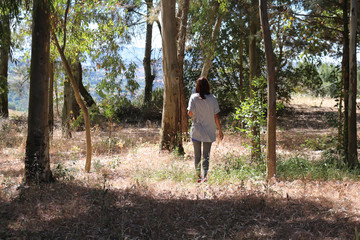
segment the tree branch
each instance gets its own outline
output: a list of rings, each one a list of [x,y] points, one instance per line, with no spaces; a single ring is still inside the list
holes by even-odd
[[[68,15],[71,2],[71,0],[68,0],[67,3],[66,9],[65,11],[64,26],[64,37],[63,44],[62,48],[61,48],[63,52],[64,52],[66,45],[66,38],[67,34],[66,36],[67,30],[67,17]]]

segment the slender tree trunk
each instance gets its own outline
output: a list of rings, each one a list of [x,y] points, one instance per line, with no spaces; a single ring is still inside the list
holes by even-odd
[[[259,52],[258,43],[259,45],[259,40],[257,35],[260,27],[259,22],[258,5],[258,0],[252,0],[251,4],[250,15],[250,21],[249,26],[250,24],[249,57],[249,75],[250,95],[250,99],[254,99],[254,92],[256,92],[260,89],[256,89],[253,84],[253,80],[260,76]],[[259,127],[255,123],[251,130],[252,132],[252,138],[251,142],[252,147],[251,152],[251,159],[254,160],[260,159],[261,152],[260,137],[260,132]],[[253,113],[253,121],[255,122],[256,117]]]
[[[52,135],[54,127],[54,111],[53,107],[54,103],[53,99],[54,99],[53,93],[54,89],[54,61],[51,61],[50,63],[49,76],[50,83],[49,90],[49,131],[51,135]]]
[[[176,40],[177,36],[175,13],[175,8],[176,0],[163,0],[161,3],[162,30],[163,60],[164,90],[164,97],[162,121],[161,136],[161,140],[160,145],[161,149],[178,149],[178,151],[183,152],[181,132],[180,130],[181,126],[180,115],[181,117],[180,100],[179,67],[178,65]]]
[[[64,81],[64,95],[63,100],[62,119],[62,136],[66,138],[70,138],[72,137],[71,130],[71,111],[72,101],[71,103],[72,97],[72,93],[71,84],[68,76],[66,74]]]
[[[150,20],[151,10],[153,7],[153,0],[146,0],[147,10],[147,17],[146,32],[145,49],[145,53],[143,61],[144,70],[145,74],[145,80],[144,101],[144,105],[151,102],[152,97],[152,93],[153,83],[155,77],[152,73],[151,68],[151,60],[152,44],[152,40],[153,22]]]
[[[86,145],[87,149],[85,169],[86,172],[90,172],[91,166],[92,146],[91,142],[90,123],[90,117],[87,108],[82,99],[80,93],[79,89],[76,83],[76,81],[73,75],[72,70],[60,46],[56,36],[54,32],[52,32],[53,40],[54,38],[54,43],[59,53],[65,68],[66,73],[69,78],[70,81],[74,91],[76,100],[84,114],[85,127],[86,135]]]
[[[58,85],[58,81],[54,79],[54,83],[55,99],[56,106],[57,116],[60,117],[61,117],[60,115],[59,104],[59,100]],[[55,63],[54,61],[54,63],[54,71],[56,66]]]
[[[240,100],[242,103],[245,99],[244,84],[244,42],[243,44],[244,39],[242,37],[239,50],[239,84]]]
[[[25,165],[25,182],[27,185],[53,181],[52,174],[50,168],[49,145],[48,107],[49,75],[50,47],[50,10],[48,0],[33,0],[33,15],[32,38],[31,64],[30,73],[30,91],[28,121],[28,132],[26,144]]]
[[[77,66],[79,74],[79,90],[81,95],[85,101],[87,106],[87,107],[91,107],[96,106],[96,102],[95,101],[92,97],[88,91],[85,87],[83,83],[83,74],[82,65],[80,61],[78,61],[78,65]]]
[[[6,119],[9,115],[8,108],[8,63],[9,59],[10,43],[11,39],[10,37],[11,33],[10,24],[10,18],[8,14],[3,14],[5,15],[0,16],[0,26],[2,34],[0,36],[0,92],[0,117],[5,117]]]
[[[349,4],[348,0],[343,0],[343,24],[344,22],[343,28],[344,26],[343,35],[343,47],[342,70],[342,79],[343,91],[344,107],[344,111],[343,130],[343,142],[344,155],[345,159],[344,160],[347,164],[348,160],[348,123],[349,101],[349,47],[349,29],[348,4]],[[341,131],[341,128],[339,128],[339,131]],[[339,121],[341,124],[340,120]]]
[[[212,61],[214,57],[215,47],[216,49],[216,43],[219,33],[223,17],[223,14],[219,8],[220,7],[220,3],[216,2],[216,8],[215,12],[217,16],[213,29],[211,37],[210,41],[209,39],[210,44],[208,49],[205,49],[204,63],[203,64],[201,75],[207,77],[208,74],[211,67]]]
[[[268,100],[267,123],[267,175],[268,179],[275,177],[276,173],[276,88],[275,63],[275,59],[272,45],[271,34],[268,21],[267,4],[267,0],[260,0],[259,5],[260,12],[260,16],[264,41],[267,66],[268,92]]]
[[[177,15],[178,15],[179,22],[178,27],[179,25],[177,40],[177,55],[179,67],[179,73],[180,93],[181,115],[181,130],[184,135],[188,132],[188,123],[187,106],[187,102],[185,94],[184,71],[185,44],[186,43],[187,27],[189,9],[190,1],[188,0],[181,0],[178,4],[178,11]]]
[[[349,56],[350,64],[349,98],[349,102],[348,137],[348,158],[349,166],[352,167],[358,166],[357,141],[356,113],[356,107],[357,85],[357,66],[356,51],[357,29],[357,15],[358,10],[357,5],[357,0],[351,0],[350,4],[350,52]]]
[[[72,119],[77,119],[80,115],[80,107],[76,100],[76,93],[74,93],[74,91],[71,87],[71,105]],[[76,84],[78,88],[79,88],[81,76],[81,71],[79,71],[79,61],[77,60],[70,66],[72,67],[72,71],[74,78]]]

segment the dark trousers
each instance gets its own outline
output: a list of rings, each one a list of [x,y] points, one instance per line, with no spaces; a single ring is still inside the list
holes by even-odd
[[[195,167],[197,176],[200,178],[201,176],[200,174],[202,169],[202,174],[202,175],[204,179],[207,175],[207,174],[209,167],[209,160],[211,147],[212,143],[210,142],[203,142],[193,141],[194,150],[195,160]],[[201,163],[201,145],[203,145],[203,160]],[[202,164],[202,168],[201,167]]]

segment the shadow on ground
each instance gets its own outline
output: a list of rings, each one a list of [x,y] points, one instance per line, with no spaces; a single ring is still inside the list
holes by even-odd
[[[281,129],[288,130],[296,128],[307,129],[312,129],[316,130],[327,129],[332,127],[336,127],[337,112],[335,111],[325,110],[320,108],[312,107],[307,108],[299,107],[293,108],[289,107],[284,110],[278,120],[278,124]]]
[[[176,198],[169,194],[159,195],[154,196],[145,188],[134,186],[123,191],[109,190],[104,187],[95,188],[58,182],[48,186],[25,188],[21,190],[18,196],[10,202],[0,201],[0,239],[355,239],[355,226],[359,228],[360,224],[344,214],[332,211],[332,203],[325,201],[313,201],[305,199],[294,199],[280,198],[260,193],[239,192],[237,196],[219,198],[212,196],[208,199],[209,195],[193,196],[187,196],[183,198]],[[205,192],[207,187],[203,185]]]

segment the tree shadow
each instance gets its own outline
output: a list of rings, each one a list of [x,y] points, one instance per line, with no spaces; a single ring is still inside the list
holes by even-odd
[[[9,202],[4,200],[0,201],[0,239],[173,239],[328,239],[332,238],[341,239],[355,239],[354,228],[360,224],[354,217],[358,219],[359,215],[350,217],[345,213],[332,211],[332,203],[325,200],[315,202],[308,199],[293,199],[283,198],[261,193],[242,191],[236,196],[230,197],[220,197],[207,195],[205,189],[202,195],[179,197],[175,197],[168,193],[155,195],[145,188],[138,186],[134,186],[125,190],[108,190],[105,185],[98,188],[89,188],[84,184],[62,183],[58,182],[47,186],[23,188],[15,199]]]
[[[282,112],[281,116],[278,119],[278,123],[279,127],[285,130],[298,129],[298,128],[305,129],[313,129],[317,130],[326,129],[333,127],[336,127],[337,112],[328,110],[321,110],[323,109],[317,110],[316,106],[311,108],[288,108]]]

